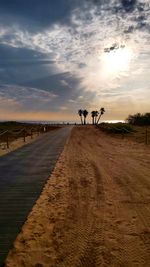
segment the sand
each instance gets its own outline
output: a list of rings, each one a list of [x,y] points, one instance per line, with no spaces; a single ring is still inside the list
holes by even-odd
[[[7,148],[7,146],[6,142],[0,143],[0,156],[4,155],[17,149],[18,148],[23,146],[34,141],[38,138],[38,135],[36,134],[34,134],[32,139],[31,140],[31,136],[27,136],[26,138],[26,142],[24,142],[23,137],[21,137],[13,141],[9,144],[9,148]]]
[[[40,197],[29,215],[6,260],[6,267],[96,267],[100,266],[119,267],[132,267],[130,266],[146,267],[150,266],[150,159],[150,147],[130,141],[126,139],[119,139],[108,135],[93,127],[88,126],[82,127],[78,126],[74,128],[62,154],[59,159],[51,176],[47,182]]]

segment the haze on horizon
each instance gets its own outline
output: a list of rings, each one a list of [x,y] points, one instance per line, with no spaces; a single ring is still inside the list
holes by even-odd
[[[150,54],[150,5],[149,0],[59,0],[52,1],[46,0],[33,0],[27,1],[13,0],[1,0],[0,5],[0,120],[66,120],[78,120],[77,110],[80,108],[85,108],[90,111],[102,107],[106,108],[105,120],[124,120],[129,114],[149,112],[150,107],[150,62],[149,58]]]

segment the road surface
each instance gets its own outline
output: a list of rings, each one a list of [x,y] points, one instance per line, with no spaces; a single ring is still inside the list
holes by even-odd
[[[26,219],[28,214],[41,192],[44,185],[53,169],[58,158],[63,149],[68,136],[73,126],[68,126],[42,135],[35,141],[4,156],[0,157],[0,266],[2,266],[4,260],[8,252],[11,247],[13,242],[21,228],[22,225]]]

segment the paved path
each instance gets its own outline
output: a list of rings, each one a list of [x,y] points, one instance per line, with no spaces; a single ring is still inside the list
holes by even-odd
[[[73,126],[69,126],[45,134],[41,136],[35,141],[4,156],[0,157],[0,266],[2,266],[3,262],[17,235],[28,214],[32,208],[35,202],[39,196],[45,183],[54,167],[57,159],[62,151],[68,136]]]

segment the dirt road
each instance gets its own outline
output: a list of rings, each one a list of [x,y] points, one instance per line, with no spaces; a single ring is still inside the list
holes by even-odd
[[[118,267],[132,267],[130,266],[146,267],[150,266],[150,148],[140,144],[134,143],[132,141],[113,138],[97,129],[88,126],[86,127],[75,127],[72,132],[70,139],[63,152],[50,179],[45,187],[41,196],[34,207],[8,256],[6,263],[7,267],[37,266],[50,267],[97,267],[101,266]]]

